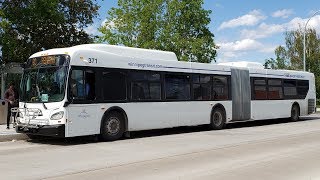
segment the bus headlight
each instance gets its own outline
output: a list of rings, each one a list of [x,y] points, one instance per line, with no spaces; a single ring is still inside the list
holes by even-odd
[[[64,115],[64,111],[59,111],[61,112],[54,113],[53,116],[52,114],[50,119],[53,120],[57,120],[62,119]]]

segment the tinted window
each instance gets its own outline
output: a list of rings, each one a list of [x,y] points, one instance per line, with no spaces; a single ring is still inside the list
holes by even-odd
[[[282,99],[283,97],[282,86],[277,87],[277,86],[273,87],[269,87],[268,90],[268,98],[271,99]]]
[[[96,77],[95,72],[91,70],[72,70],[71,76],[70,83],[71,96],[75,99],[80,100],[95,100],[96,98],[96,81],[95,83]]]
[[[282,80],[280,79],[269,79],[268,81],[268,85],[271,86],[282,86]]]
[[[131,99],[134,100],[160,100],[161,98],[161,91],[160,74],[155,72],[132,72],[131,75],[131,82],[132,80],[131,87]]]
[[[264,79],[254,79],[254,85],[266,85],[266,80]]]
[[[296,85],[296,80],[284,80],[284,86],[289,87],[295,87]]]
[[[262,100],[267,99],[267,93],[266,86],[256,86],[254,87],[254,91],[255,99],[258,100]]]
[[[303,96],[305,97],[300,97],[304,99],[308,92],[309,88],[308,86],[299,86],[301,87],[297,87],[297,94]]]
[[[193,78],[193,91],[194,99],[197,100],[210,100],[211,98],[211,87],[212,89],[211,83],[211,79],[210,75],[194,75]]]
[[[151,72],[133,72],[130,74],[132,81],[160,81],[160,75],[159,73]]]
[[[309,88],[309,81],[307,80],[298,80],[297,83],[297,94],[301,97],[299,98],[303,98],[304,99],[308,92]]]
[[[190,85],[189,81],[190,77],[186,75],[180,75],[166,74],[165,77],[165,98],[169,100],[189,100],[190,98]]]
[[[309,81],[307,80],[298,80],[297,82],[297,86],[309,86]]]
[[[228,98],[228,78],[225,76],[213,76],[213,91],[212,93],[213,99],[218,100],[227,100]]]
[[[282,79],[268,79],[268,99],[283,99],[283,92],[282,83]]]
[[[253,78],[253,95],[255,96],[253,96],[255,100],[264,100],[268,98],[267,89],[266,79],[264,78]]]
[[[201,75],[200,78],[200,83],[209,83],[211,79],[212,78],[208,75]]]
[[[118,72],[109,72],[107,71],[102,73],[102,85],[101,83],[103,99],[106,100],[112,100],[117,101],[122,100],[126,100],[126,96],[127,92],[126,87],[126,76],[124,73]]]
[[[292,96],[296,96],[297,94],[296,80],[285,80],[283,81],[284,87],[284,95],[287,96],[291,96],[293,99],[294,97]]]

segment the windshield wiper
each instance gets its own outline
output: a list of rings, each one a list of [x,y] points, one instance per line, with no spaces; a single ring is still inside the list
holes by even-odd
[[[47,109],[47,108],[44,102],[42,102],[44,109],[48,110]]]
[[[38,93],[38,98],[41,99],[40,93],[40,89],[39,89],[38,85],[36,85],[37,95]],[[44,102],[42,102],[44,109],[48,110],[47,109],[47,108]]]

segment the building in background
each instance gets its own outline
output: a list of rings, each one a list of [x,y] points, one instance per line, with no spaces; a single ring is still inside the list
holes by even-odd
[[[18,89],[19,85],[22,73],[23,73],[23,68],[21,67],[21,63],[17,63],[13,62],[5,65],[3,65],[0,67],[1,85],[1,99],[5,98],[4,97],[4,94],[8,84],[9,83],[13,81]]]

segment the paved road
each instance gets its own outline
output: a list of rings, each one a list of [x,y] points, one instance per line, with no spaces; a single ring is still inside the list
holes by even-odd
[[[290,123],[258,123],[254,124],[250,123],[231,126],[231,128],[219,131],[205,131],[205,128],[188,129],[178,129],[150,137],[150,132],[136,134],[135,138],[122,140],[114,142],[95,142],[91,140],[83,140],[75,139],[68,142],[60,140],[0,142],[0,179],[125,179],[222,179],[246,179],[304,179],[311,180],[320,179],[320,120],[316,116],[303,121]],[[159,131],[151,131],[152,134]]]

